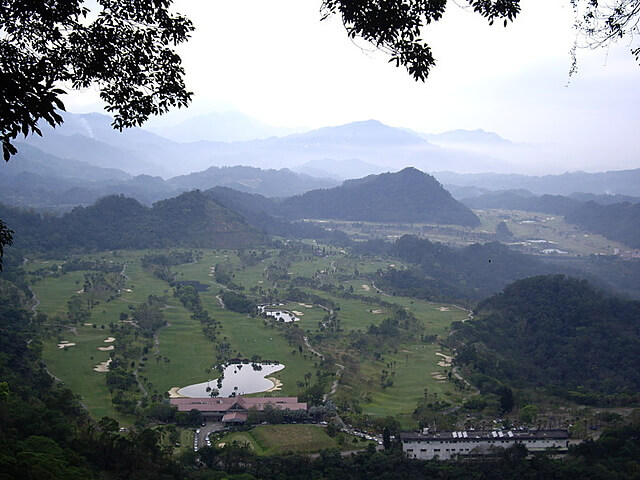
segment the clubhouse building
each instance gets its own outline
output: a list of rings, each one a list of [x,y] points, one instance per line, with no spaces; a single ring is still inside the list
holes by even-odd
[[[195,409],[201,412],[205,419],[215,421],[221,421],[230,424],[241,424],[245,422],[250,409],[261,411],[269,406],[275,409],[290,410],[294,411],[299,410],[307,411],[307,403],[298,401],[297,397],[249,397],[237,396],[226,398],[170,398],[170,404],[176,406],[180,412],[188,412]]]

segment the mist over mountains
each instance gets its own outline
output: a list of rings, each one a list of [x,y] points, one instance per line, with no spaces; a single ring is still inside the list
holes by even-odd
[[[494,191],[519,189],[533,195],[609,195],[594,200],[599,203],[614,202],[640,196],[640,169],[597,173],[574,172],[557,175],[532,176],[496,173],[455,174],[451,169],[469,170],[471,164],[478,170],[490,170],[492,165],[506,166],[494,157],[478,154],[483,149],[494,152],[527,147],[502,138],[494,132],[459,130],[437,134],[425,134],[393,127],[372,120],[275,137],[237,141],[203,141],[179,143],[140,128],[134,128],[119,132],[112,130],[110,116],[95,114],[65,114],[65,123],[58,128],[43,127],[43,137],[32,136],[20,143],[18,156],[6,165],[0,178],[0,201],[12,205],[27,206],[42,210],[66,211],[77,205],[89,205],[104,195],[123,194],[148,205],[188,190],[225,186],[242,192],[282,198],[302,194],[311,190],[335,187],[345,180],[400,170],[408,165],[433,174],[456,199],[472,199]],[[225,114],[202,120],[202,128],[228,121],[229,138],[244,128],[245,137],[261,135],[250,118]],[[172,133],[177,139],[178,129]],[[224,128],[217,135],[224,136]]]
[[[211,116],[198,118],[169,129],[156,130],[168,134],[166,138],[141,128],[132,128],[119,132],[112,130],[110,117],[96,113],[86,114],[65,114],[65,124],[55,129],[43,125],[43,137],[29,137],[26,142],[52,155],[84,161],[96,166],[118,168],[132,175],[145,174],[167,178],[203,170],[211,166],[248,165],[264,168],[296,168],[311,162],[317,176],[334,176],[343,180],[383,171],[398,170],[408,165],[430,172],[441,170],[470,171],[512,171],[512,162],[479,150],[479,136],[477,132],[460,131],[432,136],[385,125],[374,119],[285,135],[286,130],[278,129],[257,128],[251,118],[228,115],[209,122]],[[330,163],[346,161],[364,162],[357,171],[346,172]],[[499,136],[485,132],[482,136],[494,141]],[[451,146],[441,141],[455,138],[455,144]],[[312,163],[327,160],[327,164],[321,167]],[[209,132],[208,138],[202,141],[204,128]],[[513,145],[507,141],[501,141],[501,145]]]

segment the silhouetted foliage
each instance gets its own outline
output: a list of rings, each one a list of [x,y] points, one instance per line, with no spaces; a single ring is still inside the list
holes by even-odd
[[[4,160],[8,161],[17,151],[12,142],[18,135],[41,134],[38,122],[43,120],[54,127],[63,121],[57,110],[65,109],[60,97],[65,93],[59,86],[61,82],[69,82],[75,89],[97,85],[109,111],[115,113],[113,126],[119,129],[140,124],[152,115],[165,113],[171,107],[187,105],[191,95],[185,88],[180,58],[172,48],[186,40],[194,27],[185,17],[169,12],[170,0],[151,2],[103,1],[93,7],[79,0],[66,1],[30,2],[10,0],[0,10],[0,28],[3,32],[0,47],[0,124]]]

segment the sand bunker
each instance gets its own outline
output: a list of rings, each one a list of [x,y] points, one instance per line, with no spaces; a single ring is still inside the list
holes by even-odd
[[[106,360],[108,361],[102,362],[100,363],[95,366],[94,366],[93,370],[97,372],[105,373],[109,371],[109,366],[111,362],[111,359]]]
[[[274,377],[267,377],[267,380],[269,380],[273,382],[274,386],[267,390],[266,391],[266,392],[270,392],[280,390],[283,384],[280,380]]]
[[[305,314],[302,312],[293,310],[292,313],[298,316],[302,316]]]
[[[115,341],[115,338],[113,337],[109,337],[103,341],[105,342],[103,343],[111,343]]]
[[[133,290],[129,288],[125,288],[124,291],[127,292],[133,292]]]
[[[369,285],[365,284],[363,284],[362,287],[366,292],[370,291],[371,287]]]
[[[72,343],[68,341],[62,341],[57,345],[59,349],[63,349],[69,347],[77,345],[75,344],[77,343]]]
[[[313,306],[314,305],[310,305],[303,303],[299,303],[297,304],[306,308],[312,308]]]
[[[85,292],[83,291],[85,290],[81,289],[77,291],[76,290],[76,294],[81,294]]]
[[[180,395],[178,392],[180,388],[181,387],[173,387],[168,391],[170,399],[171,398],[188,398],[183,395]]]
[[[92,323],[85,323],[82,325],[87,326],[91,326],[94,324]]]
[[[450,308],[446,307],[440,307],[436,309],[440,310],[439,311],[443,312],[450,311]]]
[[[442,360],[436,364],[439,366],[444,367],[450,367],[452,364],[453,358],[452,356],[448,356],[444,354],[438,352],[436,355],[441,356]]]
[[[109,351],[114,350],[115,347],[112,345],[105,347],[98,347],[98,350],[103,351]]]
[[[376,310],[371,310],[370,313],[375,314],[381,314],[382,312],[382,310],[378,309]]]
[[[433,378],[435,378],[437,380],[446,380],[446,376],[440,373],[436,374],[432,374]]]

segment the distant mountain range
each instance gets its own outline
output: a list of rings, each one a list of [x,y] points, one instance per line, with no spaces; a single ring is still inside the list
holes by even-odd
[[[540,158],[563,158],[553,145],[515,143],[495,133],[482,130],[456,130],[435,134],[425,133],[385,125],[375,120],[360,121],[293,134],[291,129],[272,128],[241,114],[208,114],[167,129],[156,128],[170,139],[140,128],[133,128],[118,132],[111,128],[112,119],[105,115],[64,113],[65,123],[56,129],[43,125],[43,137],[30,136],[25,141],[47,153],[60,157],[83,161],[95,166],[120,169],[134,176],[141,174],[166,178],[202,171],[214,166],[250,165],[261,168],[286,168],[314,176],[341,180],[392,171],[412,166],[427,172],[440,172],[437,177],[444,185],[471,186],[491,189],[526,188],[536,193],[568,194],[572,192],[637,194],[633,187],[634,182],[610,178],[611,182],[596,182],[591,185],[586,177],[579,181],[579,173],[569,174],[570,183],[563,176],[531,177],[479,173],[461,177],[445,172],[476,172],[535,171]]]
[[[168,130],[155,129],[171,138],[166,138],[140,128],[133,128],[118,132],[111,128],[111,117],[99,114],[65,114],[65,124],[55,129],[43,125],[43,137],[30,136],[25,141],[47,153],[60,157],[84,161],[95,166],[120,169],[132,175],[144,174],[166,178],[204,170],[212,166],[250,165],[265,168],[294,168],[311,162],[328,161],[321,169],[320,176],[331,176],[341,179],[348,178],[344,168],[337,168],[330,162],[357,161],[375,166],[347,173],[357,176],[404,168],[410,164],[426,172],[451,168],[462,171],[504,170],[509,164],[485,152],[478,153],[468,146],[477,141],[475,133],[451,148],[430,143],[425,136],[405,129],[391,127],[374,120],[363,121],[281,136],[287,131],[279,129],[270,129],[247,117],[210,115],[193,120]]]
[[[431,176],[412,168],[396,173],[386,173],[349,181],[338,187],[313,190],[304,194],[281,199],[267,197],[219,186],[204,192],[193,190],[156,203],[150,208],[133,199],[120,195],[107,195],[88,207],[77,207],[58,218],[0,205],[0,218],[9,224],[25,247],[35,250],[54,250],[58,248],[92,250],[124,248],[148,248],[172,246],[211,247],[254,245],[264,237],[264,233],[301,238],[316,238],[348,243],[348,238],[343,234],[298,221],[302,218],[324,218],[360,221],[409,222],[432,222],[446,224],[477,225],[480,221],[469,209],[457,201]],[[141,186],[145,183],[164,186],[172,182],[141,176],[123,180]],[[227,180],[239,172],[262,176],[263,171],[241,167],[220,170]],[[294,181],[297,174],[285,172],[266,172],[274,177],[283,176],[284,181]],[[77,165],[80,172],[93,172],[96,167]],[[188,178],[177,178],[178,187],[184,187]]]
[[[338,184],[337,180],[318,178],[284,169],[278,170],[264,170],[252,167],[211,167],[207,170],[165,180],[157,176],[141,175],[133,176],[119,169],[98,167],[79,160],[61,158],[44,152],[28,144],[18,143],[19,153],[7,164],[1,166],[0,185],[0,202],[11,205],[30,207],[40,210],[67,211],[78,205],[89,205],[105,195],[124,194],[148,205],[156,201],[171,197],[185,191],[199,189],[203,190],[222,185],[246,192],[258,193],[268,196],[290,196],[318,188],[328,188]]]
[[[253,118],[238,112],[227,111],[229,112],[213,112],[185,120],[175,125],[160,127],[147,128],[152,132],[178,143],[186,143],[203,141],[226,142],[246,141],[265,138],[283,136],[294,133],[299,133],[302,129],[277,127],[267,125]]]
[[[569,195],[577,192],[594,194],[623,195],[640,197],[640,168],[631,170],[611,171],[595,173],[577,172],[570,172],[558,175],[531,176],[514,174],[483,173],[477,174],[461,174],[450,171],[435,172],[434,176],[444,185],[452,190],[457,198],[471,197],[487,191],[525,189],[535,194]]]

